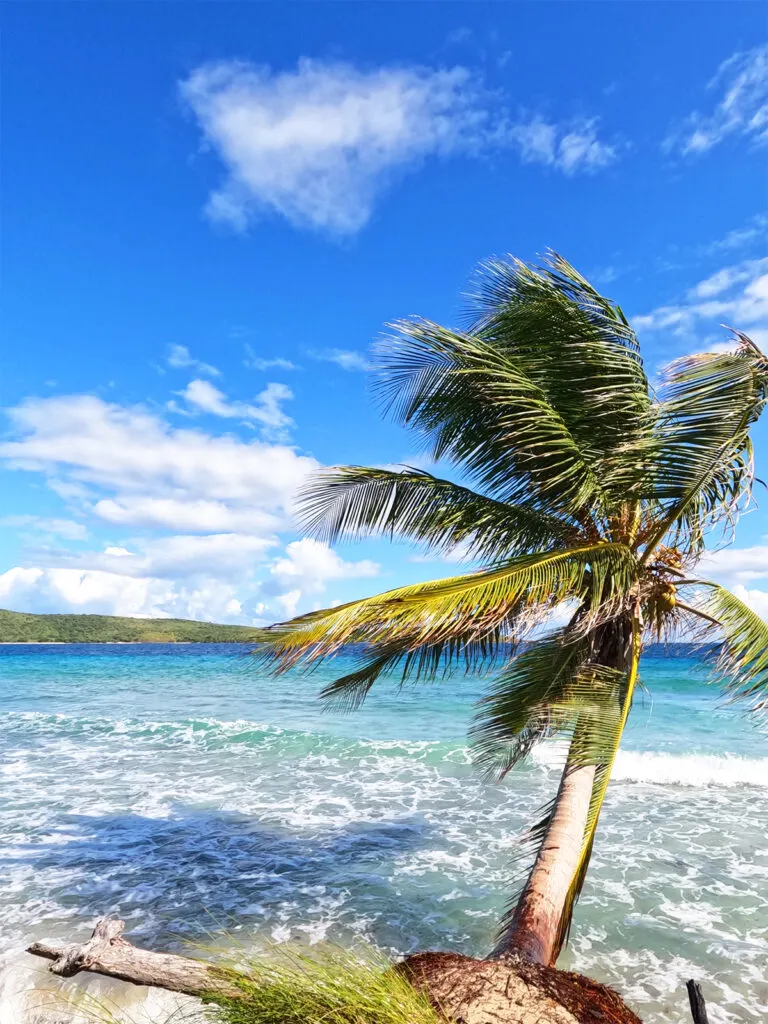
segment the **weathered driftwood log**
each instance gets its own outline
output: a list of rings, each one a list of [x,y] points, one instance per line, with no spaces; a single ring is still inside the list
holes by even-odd
[[[420,953],[407,958],[395,968],[427,994],[446,1019],[468,1024],[643,1024],[614,991],[583,976],[537,965],[518,958],[479,960],[453,953]],[[248,998],[235,971],[177,955],[151,952],[133,946],[121,937],[125,923],[111,918],[98,922],[88,942],[61,947],[35,942],[27,952],[53,961],[49,970],[66,978],[85,970],[140,985],[158,987],[199,997],[237,999]]]
[[[708,1024],[708,1017],[705,1002],[700,985],[692,978],[686,984],[688,993],[691,1011],[694,1024]]]
[[[151,952],[134,946],[121,937],[125,926],[123,921],[115,919],[101,919],[96,925],[90,939],[86,943],[58,946],[37,942],[28,947],[27,952],[53,961],[50,967],[51,972],[66,978],[84,971],[105,975],[138,985],[156,987],[195,996],[216,995],[229,998],[242,997],[242,989],[235,984],[236,972],[179,955]]]

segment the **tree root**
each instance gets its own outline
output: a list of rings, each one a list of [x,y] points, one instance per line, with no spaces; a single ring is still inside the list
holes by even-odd
[[[478,960],[455,953],[427,952],[412,955],[397,967],[418,989],[426,991],[435,1006],[451,1021],[461,1024],[642,1024],[640,1019],[613,990],[582,975],[536,964],[518,957]]]

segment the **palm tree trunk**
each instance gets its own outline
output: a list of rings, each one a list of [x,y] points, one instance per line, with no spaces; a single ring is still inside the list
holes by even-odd
[[[554,966],[562,946],[563,930],[568,928],[573,907],[571,890],[578,873],[584,866],[585,842],[588,858],[598,818],[594,815],[587,835],[587,825],[598,769],[596,764],[579,764],[579,757],[573,758],[573,745],[579,738],[574,736],[572,749],[563,772],[549,825],[540,845],[532,868],[511,920],[493,954],[494,959],[513,953],[540,965]],[[617,666],[628,674],[620,719],[617,725],[616,740],[610,760],[604,765],[598,785],[599,807],[604,796],[629,712],[636,683],[641,649],[642,619],[639,607],[634,607],[633,616],[610,626],[599,640],[600,664]]]
[[[590,802],[596,771],[595,764],[564,769],[556,799],[552,819],[538,851],[535,861],[504,937],[491,955],[498,957],[513,953],[539,964],[553,966],[560,949],[559,933],[569,891],[581,857]]]

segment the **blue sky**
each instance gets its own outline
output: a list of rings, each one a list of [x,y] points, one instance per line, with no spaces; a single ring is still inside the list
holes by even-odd
[[[388,320],[413,314],[454,323],[471,274],[480,259],[510,252],[527,260],[554,247],[621,303],[638,330],[651,372],[670,358],[725,343],[721,322],[737,325],[768,347],[768,49],[763,5],[731,3],[324,4],[44,3],[6,5],[4,12],[3,320],[4,326],[0,606],[21,610],[188,616],[224,621],[259,622],[453,569],[406,548],[373,541],[333,551],[300,535],[289,513],[295,487],[319,464],[415,462],[413,439],[379,418],[366,387],[367,350]],[[709,568],[768,617],[768,542],[763,499],[762,507],[741,521],[738,548],[714,554]],[[768,478],[768,428],[757,429],[758,469]]]

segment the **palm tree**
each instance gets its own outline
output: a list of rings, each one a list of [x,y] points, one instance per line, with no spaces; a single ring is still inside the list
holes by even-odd
[[[474,734],[480,765],[503,775],[541,741],[556,734],[569,736],[569,751],[557,794],[530,832],[537,845],[531,873],[505,919],[495,953],[553,966],[568,933],[575,903],[583,885],[609,780],[638,682],[638,665],[644,642],[681,636],[719,639],[716,671],[728,694],[755,707],[768,705],[768,625],[724,587],[696,577],[694,569],[712,532],[730,529],[750,500],[753,475],[750,429],[768,400],[768,361],[750,339],[736,331],[733,353],[692,355],[670,365],[657,392],[646,377],[636,336],[620,308],[602,296],[562,258],[552,253],[538,269],[513,259],[485,264],[464,332],[419,319],[400,322],[380,348],[375,388],[387,411],[418,434],[433,459],[456,464],[465,483],[455,483],[415,468],[338,467],[323,472],[306,487],[300,499],[300,517],[310,533],[329,542],[375,534],[406,538],[439,553],[462,548],[478,568],[463,575],[400,588],[277,624],[265,631],[261,650],[275,672],[303,663],[316,665],[355,644],[356,668],[327,687],[324,698],[358,706],[382,673],[397,673],[401,681],[433,679],[458,668],[474,671],[494,669],[490,691],[481,703]],[[557,609],[567,624],[547,627]]]

